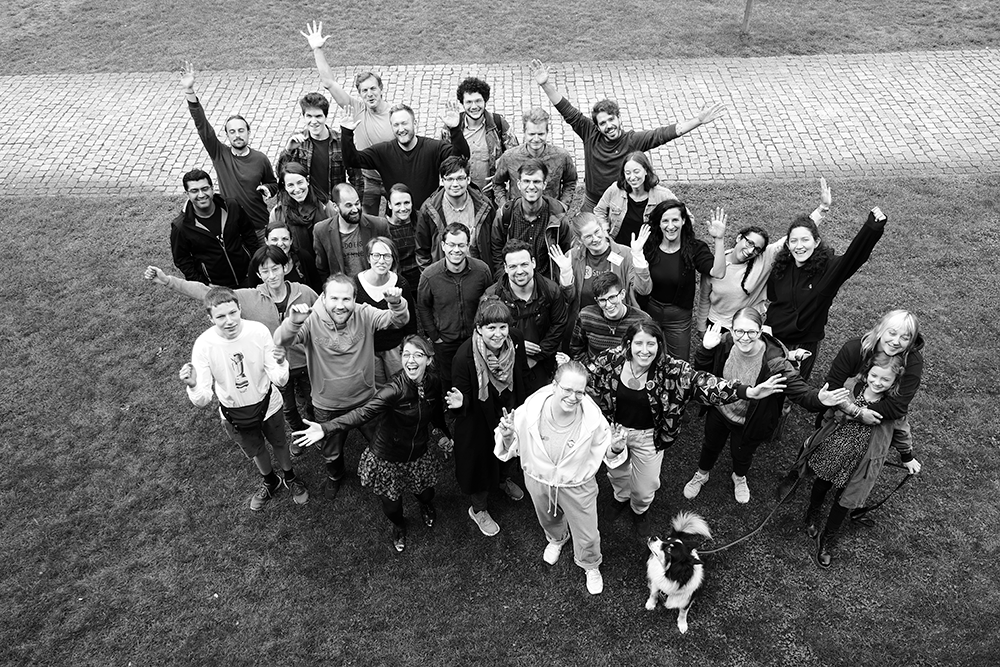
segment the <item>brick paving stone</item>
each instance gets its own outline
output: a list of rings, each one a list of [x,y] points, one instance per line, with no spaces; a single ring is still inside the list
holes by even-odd
[[[737,59],[661,60],[556,64],[555,81],[572,102],[583,109],[604,96],[618,100],[626,126],[642,130],[693,116],[702,104],[719,100],[729,107],[727,117],[650,153],[655,168],[667,182],[927,174],[975,174],[1000,171],[1000,49]],[[131,192],[180,193],[179,177],[186,169],[211,167],[195,132],[177,84],[178,73],[154,73],[0,76],[0,177],[8,192],[35,195],[61,191],[91,195],[116,193],[124,181]],[[367,69],[383,73],[389,103],[405,102],[416,108],[419,133],[429,134],[439,126],[438,113],[463,77],[476,74],[493,85],[491,105],[520,129],[520,113],[537,104],[554,116],[549,140],[574,152],[582,171],[582,145],[534,83],[526,63],[488,64],[369,66],[333,69],[341,81],[351,81],[354,72]],[[320,86],[314,70],[278,69],[266,71],[199,71],[196,85],[211,120],[218,128],[230,113],[242,113],[253,125],[252,145],[274,160],[299,122],[298,97]],[[343,116],[334,104],[334,123]]]

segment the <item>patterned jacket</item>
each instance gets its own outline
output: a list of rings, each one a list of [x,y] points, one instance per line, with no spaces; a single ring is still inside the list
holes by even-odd
[[[720,405],[747,398],[747,387],[739,383],[731,383],[706,372],[694,370],[690,364],[662,352],[652,369],[646,385],[654,424],[655,446],[657,450],[664,450],[672,445],[680,429],[680,420],[684,407],[692,398],[708,405]],[[588,366],[592,378],[588,389],[609,422],[614,423],[617,392],[623,367],[627,362],[624,346],[620,345],[601,352]]]

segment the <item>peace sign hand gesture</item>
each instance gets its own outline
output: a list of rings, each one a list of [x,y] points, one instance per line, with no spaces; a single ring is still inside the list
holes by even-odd
[[[505,442],[509,442],[513,437],[514,433],[513,418],[513,414],[505,408],[502,408],[502,415],[499,421],[498,428],[501,435]]]

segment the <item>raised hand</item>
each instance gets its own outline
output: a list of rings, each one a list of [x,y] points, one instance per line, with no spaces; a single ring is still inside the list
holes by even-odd
[[[187,363],[179,370],[179,379],[189,387],[194,388],[197,384],[197,375],[196,370],[192,363]]]
[[[307,447],[323,439],[325,434],[320,424],[303,418],[303,422],[308,426],[305,430],[292,432],[294,445],[301,447]]]
[[[548,82],[550,74],[554,72],[553,68],[543,63],[538,59],[534,59],[530,61],[530,67],[532,75],[539,86],[543,86]]]
[[[850,396],[850,392],[846,389],[842,388],[835,390],[829,390],[829,386],[827,382],[818,392],[818,397],[821,403],[829,407],[833,407],[838,405],[845,401],[849,400]]]
[[[276,362],[280,364],[285,361],[286,357],[286,352],[284,347],[280,346],[275,346],[273,349],[272,354]]]
[[[722,335],[722,326],[714,322],[705,332],[702,343],[703,347],[710,350],[715,348],[721,343]]]
[[[195,82],[195,71],[191,62],[186,62],[184,68],[181,73],[180,85],[185,93],[193,94],[195,92],[194,88]]]
[[[446,405],[450,409],[460,409],[463,405],[464,401],[464,397],[461,391],[454,387],[446,393],[445,398]]]
[[[723,208],[717,207],[713,212],[707,224],[709,235],[714,239],[719,239],[724,238],[727,225],[727,217]]]
[[[560,351],[555,353],[555,359],[557,367],[567,363],[570,361],[569,355],[565,353]]]
[[[302,304],[294,304],[289,310],[289,317],[294,324],[301,324],[305,322],[311,311],[310,305]]]
[[[259,185],[255,188],[257,192],[262,195],[262,197],[266,199],[270,198],[270,193],[269,188],[265,185]]]
[[[631,235],[630,244],[631,252],[633,256],[643,257],[643,248],[651,233],[651,228],[649,224],[643,224],[639,230],[638,235],[634,234]]]
[[[168,277],[160,268],[150,265],[145,270],[143,276],[145,280],[150,280],[156,283],[164,286],[168,284]]]
[[[908,474],[912,475],[916,475],[920,472],[922,467],[918,460],[914,459],[907,462],[903,462],[903,465],[906,469]]]
[[[832,204],[832,192],[826,181],[825,177],[820,177],[820,207],[824,212],[830,208]]]
[[[383,294],[387,303],[395,305],[402,301],[402,292],[401,287],[395,286],[393,287],[388,287],[383,290]]]
[[[712,122],[724,115],[726,108],[724,104],[720,103],[714,103],[700,108],[697,118],[700,126]]]
[[[444,125],[448,128],[454,128],[458,126],[460,121],[460,115],[462,108],[460,104],[454,98],[446,102],[444,110],[441,115],[441,119]]]
[[[783,375],[779,373],[773,375],[763,382],[747,390],[747,397],[756,401],[777,393],[782,393],[786,387]]]
[[[513,438],[514,433],[513,420],[513,414],[505,408],[502,408],[502,415],[498,424],[498,429],[503,439],[507,441]]]
[[[534,356],[540,354],[541,350],[540,346],[538,344],[528,340],[525,340],[524,342],[526,354]]]
[[[315,22],[306,24],[306,32],[300,31],[300,34],[308,40],[309,46],[313,50],[321,48],[324,46],[329,36],[324,37],[322,34],[322,22]]]
[[[883,221],[887,219],[885,215],[879,207],[874,207],[870,214],[874,217],[875,221]]]
[[[549,256],[553,263],[557,265],[561,271],[568,271],[571,267],[571,258],[570,254],[565,252],[557,245],[553,244],[548,247]]]

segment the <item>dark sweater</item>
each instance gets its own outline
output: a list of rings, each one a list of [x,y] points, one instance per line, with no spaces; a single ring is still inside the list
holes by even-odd
[[[402,290],[402,298],[406,301],[408,310],[410,314],[410,318],[406,325],[398,329],[391,328],[374,331],[374,349],[376,353],[392,349],[399,346],[404,338],[408,335],[417,333],[417,323],[414,297],[411,286],[402,275],[397,274],[397,286]],[[384,298],[376,302],[361,284],[360,273],[354,276],[357,303],[366,303],[380,310],[389,310],[389,304]]]
[[[268,210],[261,193],[255,189],[261,185],[268,185],[268,196],[272,196],[278,192],[278,186],[272,166],[266,155],[251,148],[247,156],[236,156],[229,146],[220,142],[213,128],[206,117],[205,110],[199,102],[188,102],[189,111],[193,119],[200,138],[216,170],[220,193],[225,198],[234,199],[242,208],[256,229],[261,230],[268,225]]]
[[[472,335],[474,321],[480,298],[493,283],[491,272],[485,263],[474,258],[468,258],[466,266],[461,272],[455,273],[448,270],[445,259],[438,260],[429,266],[421,276],[417,292],[417,311],[422,329],[429,340],[435,341],[439,338],[445,342],[463,341]]]
[[[662,304],[675,306],[689,310],[693,310],[697,273],[709,276],[714,262],[714,257],[708,245],[702,240],[694,239],[693,267],[685,267],[681,252],[664,253],[658,247],[649,261],[652,286],[650,297]]]
[[[413,211],[419,211],[422,204],[439,186],[439,169],[442,161],[453,154],[468,158],[470,153],[468,144],[460,126],[451,129],[451,143],[418,136],[416,146],[410,151],[404,151],[396,140],[379,143],[360,151],[355,150],[353,130],[343,127],[343,152],[344,162],[347,167],[374,169],[380,173],[386,192],[397,183],[404,183],[411,189]]]
[[[919,334],[912,343],[907,355],[903,375],[897,395],[888,394],[876,403],[866,406],[871,410],[880,414],[884,420],[899,419],[907,415],[909,405],[920,386],[924,362],[923,358],[924,338]],[[832,364],[826,380],[831,390],[843,387],[848,380],[865,370],[864,356],[862,351],[861,338],[854,338],[846,342],[839,351]]]
[[[831,305],[840,288],[868,259],[875,245],[883,234],[886,220],[877,221],[870,212],[868,218],[843,255],[833,255],[822,274],[809,276],[792,261],[779,278],[777,268],[773,269],[767,284],[767,297],[770,303],[767,312],[766,324],[772,327],[773,335],[788,346],[816,342],[823,339]]]
[[[605,191],[618,177],[628,154],[635,151],[646,151],[678,138],[674,124],[645,131],[624,130],[616,140],[609,140],[590,118],[582,113],[564,97],[555,107],[584,143],[586,194],[592,201],[598,202]]]

